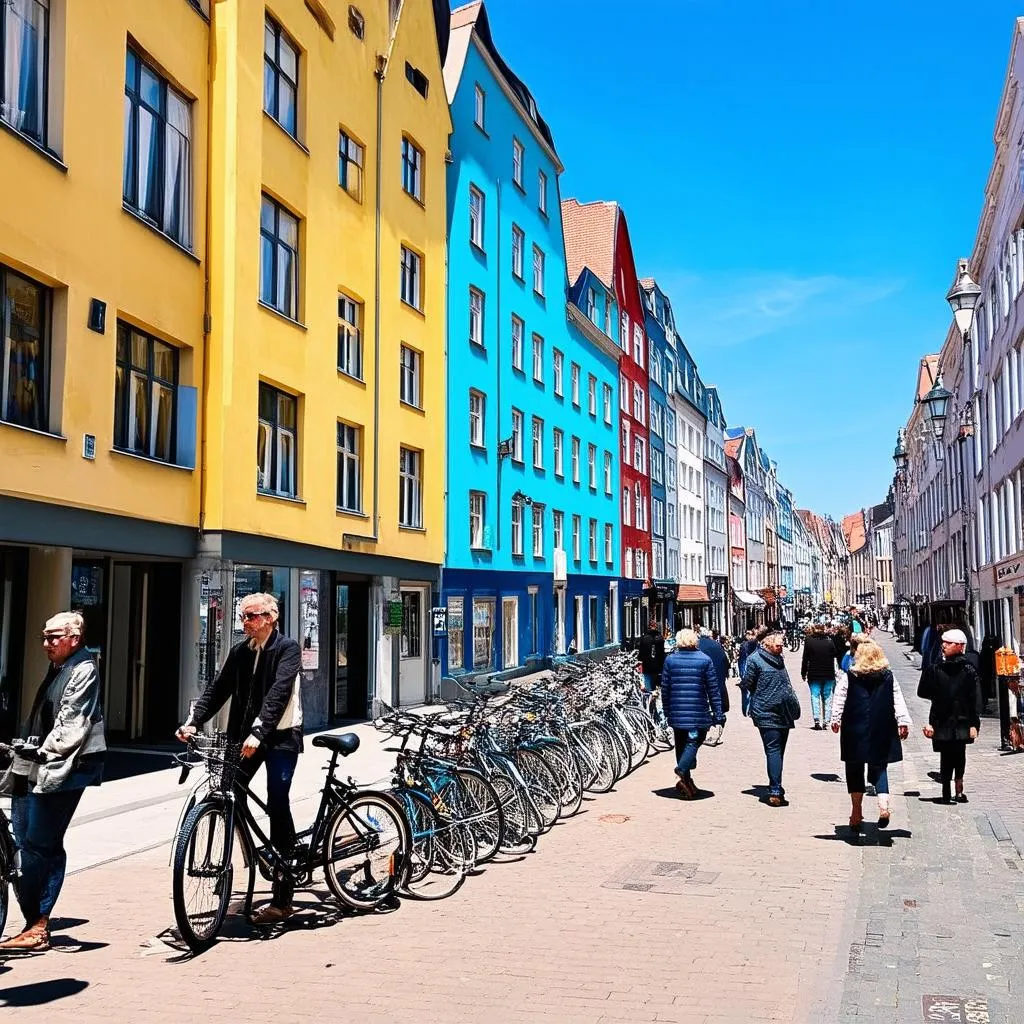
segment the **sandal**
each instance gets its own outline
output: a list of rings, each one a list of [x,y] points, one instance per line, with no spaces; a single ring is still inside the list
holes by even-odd
[[[26,930],[0,944],[0,953],[25,953],[44,952],[51,949],[49,931]]]

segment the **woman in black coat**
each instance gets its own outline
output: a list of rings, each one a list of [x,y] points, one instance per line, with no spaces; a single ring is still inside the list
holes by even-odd
[[[902,760],[901,740],[906,739],[912,724],[902,692],[879,645],[865,638],[857,645],[855,659],[848,673],[838,686],[833,707],[832,730],[841,734],[841,757],[845,764],[847,786],[851,799],[850,828],[858,834],[863,818],[862,804],[865,790],[865,765],[867,769],[867,781],[874,785],[879,807],[878,828],[886,828],[891,817],[887,766]]]
[[[980,684],[977,673],[965,654],[968,639],[962,631],[954,629],[942,634],[941,641],[943,658],[922,672],[917,696],[931,701],[929,723],[923,730],[925,737],[932,739],[933,749],[940,754],[941,802],[948,804],[953,802],[950,786],[951,781],[955,781],[956,803],[967,803],[967,798],[963,790],[967,743],[974,743],[980,729],[979,700]]]

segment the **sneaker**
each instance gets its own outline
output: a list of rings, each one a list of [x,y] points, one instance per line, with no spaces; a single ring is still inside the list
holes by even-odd
[[[785,805],[784,797],[777,794],[773,794],[768,797],[768,804],[773,807],[781,807]]]
[[[813,731],[820,731],[823,729],[822,728],[821,724],[817,721],[815,721],[813,725]]]

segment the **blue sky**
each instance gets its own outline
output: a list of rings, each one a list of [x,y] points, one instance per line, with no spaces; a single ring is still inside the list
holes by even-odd
[[[944,299],[959,256],[970,254],[993,152],[993,131],[1018,5],[1000,0],[888,0],[836,5],[790,0],[652,0],[633,6],[609,0],[487,0],[494,38],[505,59],[529,85],[550,125],[564,166],[562,197],[619,200],[626,211],[640,276],[655,276],[671,297],[677,320],[708,384],[719,385],[730,426],[752,425],[800,505],[837,516],[884,499],[892,475],[895,434],[911,410],[918,359],[941,346],[951,317]]]

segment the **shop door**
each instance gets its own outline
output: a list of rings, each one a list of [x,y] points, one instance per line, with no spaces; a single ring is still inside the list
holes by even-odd
[[[518,597],[504,597],[502,603],[502,626],[503,668],[508,669],[517,667],[519,663],[518,652]]]
[[[334,624],[335,628],[335,657],[334,696],[332,704],[332,720],[364,720],[368,713],[368,586],[364,583],[338,583],[335,588]]]
[[[557,588],[555,592],[554,654],[561,655],[565,653],[565,592],[564,588]]]
[[[426,588],[414,587],[401,587],[402,613],[402,628],[400,636],[399,699],[401,707],[425,703],[427,691],[427,646],[424,642],[425,630],[424,618],[428,602]]]
[[[27,552],[16,550],[5,552],[0,549],[0,739],[6,740],[16,735],[19,729],[22,711],[20,704],[25,624],[25,590],[27,579]],[[29,709],[24,708],[26,716]]]

